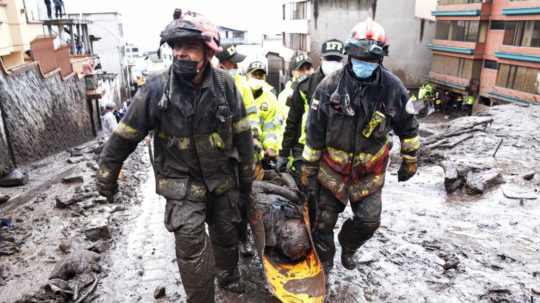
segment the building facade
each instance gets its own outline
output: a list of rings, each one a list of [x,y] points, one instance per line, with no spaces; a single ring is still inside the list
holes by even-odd
[[[24,0],[0,0],[0,56],[5,67],[8,68],[22,64],[26,61],[31,61],[31,58],[24,52],[30,50],[30,42],[38,36],[44,35],[41,22],[27,16]]]
[[[232,44],[236,45],[241,44],[246,44],[246,31],[244,30],[239,30],[226,27],[222,26],[218,26],[218,30],[220,34],[221,40],[221,44]]]
[[[487,105],[509,102],[528,104],[540,104],[540,0],[439,0],[437,8],[432,13],[436,18],[436,31],[435,38],[429,46],[433,53],[433,60],[431,70],[427,79],[445,90],[464,95],[472,94],[477,102]]]
[[[400,77],[407,87],[419,87],[429,71],[432,55],[427,47],[435,33],[435,23],[417,14],[415,5],[418,0],[364,0],[360,1],[344,0],[339,1],[331,0],[286,0],[283,4],[283,45],[296,52],[308,53],[314,60],[316,67],[320,62],[320,47],[325,40],[336,38],[344,42],[354,25],[370,17],[383,26],[389,38],[390,54],[384,61],[384,66]],[[290,62],[290,57],[285,59]]]

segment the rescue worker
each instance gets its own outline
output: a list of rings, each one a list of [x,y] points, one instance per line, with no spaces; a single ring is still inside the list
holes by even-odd
[[[252,131],[255,146],[260,148],[259,135],[261,132],[259,124],[259,113],[249,85],[245,77],[241,76],[238,70],[238,63],[242,62],[246,57],[244,54],[238,53],[234,45],[224,46],[221,52],[216,53],[216,57],[219,61],[220,68],[227,71],[232,76],[239,91],[242,97],[247,113],[248,120]],[[243,200],[241,205],[240,205],[242,220],[239,226],[239,238],[240,244],[239,248],[241,256],[249,257],[253,255],[253,251],[249,243],[248,222],[246,210]]]
[[[105,113],[102,117],[103,133],[103,137],[105,138],[109,138],[113,133],[118,126],[118,122],[114,114],[115,108],[115,104],[112,102],[108,102],[105,106]]]
[[[249,64],[247,71],[247,80],[259,111],[259,124],[261,131],[259,137],[263,151],[262,160],[265,163],[270,163],[275,161],[279,147],[277,122],[280,118],[277,112],[278,106],[277,99],[274,93],[265,85],[266,81],[267,69],[265,64],[260,61],[254,61]]]
[[[156,178],[156,192],[166,198],[164,223],[167,229],[175,234],[177,262],[188,302],[214,302],[214,279],[217,275],[218,287],[235,292],[243,292],[238,266],[238,236],[235,224],[240,221],[239,200],[249,195],[254,175],[253,148],[252,135],[246,115],[246,111],[233,79],[227,72],[214,69],[209,62],[217,51],[221,51],[219,33],[213,23],[197,13],[186,12],[183,16],[167,25],[161,33],[161,44],[168,43],[173,50],[173,63],[170,69],[149,78],[145,86],[141,87],[123,120],[105,146],[100,158],[97,182],[100,193],[110,200],[118,190],[117,177],[124,161],[150,131],[154,132],[155,157],[153,161]],[[205,220],[208,224],[210,240],[205,231]]]
[[[281,172],[285,171],[287,163],[291,162],[291,168],[295,175],[296,182],[299,182],[299,174],[302,163],[302,153],[305,143],[305,125],[312,96],[317,86],[324,77],[342,68],[343,52],[343,44],[340,40],[334,39],[323,42],[321,49],[321,66],[313,73],[299,82],[293,93],[291,99],[289,112],[285,124],[285,130],[279,155],[276,165],[276,169]]]
[[[353,215],[345,221],[338,235],[338,240],[342,247],[341,262],[345,268],[350,270],[356,267],[354,254],[363,244],[371,238],[380,225],[381,211],[381,190],[384,183],[390,145],[389,133],[392,129],[400,139],[402,163],[398,171],[398,181],[406,181],[415,174],[417,164],[416,153],[419,148],[418,124],[413,114],[405,111],[408,100],[407,90],[399,79],[381,66],[384,56],[388,55],[387,38],[383,27],[370,18],[355,25],[346,41],[345,52],[348,57],[347,64],[340,72],[329,75],[319,85],[313,96],[306,127],[307,140],[303,153],[303,158],[306,164],[302,167],[301,183],[308,193],[316,190],[319,196],[316,222],[313,233],[316,250],[327,273],[331,270],[335,253],[334,230],[338,216],[350,201]]]
[[[301,82],[308,77],[311,73],[313,69],[313,61],[307,54],[301,54],[294,57],[292,62],[291,67],[292,78],[286,83],[285,87],[282,92],[278,96],[278,102],[280,109],[282,117],[287,117],[293,92],[298,83]],[[284,120],[280,131],[282,137],[285,130],[284,127]]]
[[[225,44],[222,51],[216,54],[216,56],[220,63],[220,67],[228,72],[233,78],[237,87],[239,90],[243,100],[247,113],[250,125],[255,138],[258,138],[258,136],[261,132],[259,125],[259,116],[257,106],[245,77],[241,76],[238,69],[238,63],[242,62],[246,57],[245,55],[238,53],[234,45],[225,46]]]
[[[463,96],[460,94],[459,94],[456,99],[456,109],[458,113],[461,112],[462,112],[463,108]]]
[[[465,108],[466,106],[467,115],[470,116],[472,115],[473,106],[474,104],[475,98],[473,94],[468,94],[467,99],[466,97],[466,101]]]

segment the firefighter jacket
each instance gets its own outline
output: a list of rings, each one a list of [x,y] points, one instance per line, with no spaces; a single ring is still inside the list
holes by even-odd
[[[278,105],[276,96],[270,91],[264,88],[254,92],[255,101],[259,111],[259,124],[262,132],[260,134],[260,141],[264,150],[270,148],[277,152],[279,149],[279,143],[277,121],[279,120]]]
[[[167,71],[152,76],[138,92],[125,116],[103,149],[99,163],[98,180],[115,182],[123,162],[150,130],[154,132],[154,155],[153,163],[156,176],[156,192],[170,199],[181,199],[187,196],[190,199],[204,198],[208,191],[218,195],[234,187],[249,188],[254,177],[254,167],[252,135],[242,100],[232,78],[226,72],[212,68],[208,63],[205,69],[204,79],[199,89],[195,89],[191,83],[177,78],[174,74]]]
[[[382,67],[378,68],[370,78],[360,81],[355,78],[347,66],[340,72],[333,73],[322,81],[314,94],[309,113],[306,127],[307,143],[303,152],[304,161],[319,166],[317,178],[321,186],[331,191],[336,198],[345,204],[358,201],[382,189],[384,183],[389,151],[389,133],[392,129],[400,139],[402,156],[416,157],[416,152],[420,147],[417,121],[413,114],[406,112],[406,106],[408,99],[407,90],[399,79]]]
[[[294,90],[291,98],[289,112],[286,120],[285,127],[280,154],[283,158],[287,158],[292,154],[293,158],[299,158],[301,157],[305,142],[305,124],[307,119],[307,115],[311,100],[317,86],[325,76],[320,68],[312,74],[299,78],[298,84]]]
[[[259,124],[259,116],[257,106],[254,99],[250,88],[244,77],[236,73],[233,77],[236,85],[239,91],[245,106],[249,123],[253,134],[260,135],[261,131]]]

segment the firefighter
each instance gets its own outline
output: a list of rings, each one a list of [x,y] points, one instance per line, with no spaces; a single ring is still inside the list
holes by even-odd
[[[228,46],[224,45],[222,51],[216,54],[220,64],[220,68],[228,71],[235,81],[235,83],[241,94],[247,113],[249,121],[254,137],[257,138],[260,133],[258,110],[249,86],[246,80],[246,78],[241,76],[238,69],[238,63],[243,62],[246,56],[238,52],[233,44]]]
[[[219,34],[213,23],[197,13],[189,12],[167,25],[161,33],[161,43],[168,43],[173,50],[174,62],[169,70],[152,76],[136,95],[129,111],[106,144],[100,157],[97,183],[100,194],[111,200],[118,190],[117,177],[124,161],[150,131],[154,132],[155,157],[153,161],[156,178],[156,192],[166,198],[164,226],[175,235],[177,261],[188,302],[214,302],[214,279],[217,275],[218,287],[235,292],[243,292],[238,269],[238,236],[235,224],[240,221],[239,200],[250,194],[254,171],[252,136],[242,99],[235,86],[233,78],[226,72],[214,69],[209,62],[215,53],[221,51]],[[206,234],[205,221],[208,222],[210,237]]]
[[[285,171],[287,163],[291,162],[291,168],[295,173],[295,177],[299,182],[299,174],[302,163],[301,157],[305,142],[305,123],[312,96],[317,86],[324,77],[342,68],[343,52],[343,44],[340,40],[332,39],[322,43],[321,54],[321,66],[314,73],[300,81],[294,91],[291,99],[289,112],[286,121],[282,144],[277,162],[276,169],[281,172]],[[290,155],[292,159],[289,159]]]
[[[272,88],[266,82],[267,69],[265,64],[260,61],[254,61],[249,64],[247,71],[247,80],[259,111],[259,124],[261,131],[259,136],[262,148],[263,155],[261,155],[263,163],[269,164],[275,161],[279,146],[277,125],[279,118],[277,98],[270,88]]]
[[[405,110],[408,99],[407,90],[399,79],[381,66],[384,56],[388,55],[387,39],[383,27],[370,19],[355,25],[345,43],[345,53],[348,57],[346,65],[340,72],[329,75],[318,86],[313,96],[306,126],[307,141],[303,153],[304,164],[301,174],[301,184],[308,193],[316,192],[318,199],[317,216],[313,233],[316,250],[327,273],[331,270],[335,253],[334,230],[338,216],[350,201],[353,215],[345,221],[338,235],[338,239],[342,249],[341,262],[349,271],[357,266],[353,255],[363,244],[371,238],[380,225],[381,211],[381,190],[384,183],[390,145],[389,133],[392,129],[400,139],[402,163],[398,171],[398,181],[406,181],[415,174],[417,165],[416,153],[419,148],[418,124],[413,114]]]

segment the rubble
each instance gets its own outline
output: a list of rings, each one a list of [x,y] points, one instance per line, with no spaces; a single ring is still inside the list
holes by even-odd
[[[12,197],[9,195],[0,195],[0,204],[7,202]]]
[[[108,226],[96,226],[98,227],[94,227],[83,230],[83,234],[85,235],[87,240],[95,242],[95,241],[102,240],[108,240],[112,238],[111,232]]]
[[[166,293],[166,288],[161,286],[158,286],[154,291],[154,298],[157,299],[164,297]]]
[[[20,169],[15,169],[6,176],[2,178],[0,178],[0,187],[11,187],[25,185],[28,181],[28,176],[25,172],[24,174]]]
[[[505,181],[501,173],[498,169],[491,169],[482,172],[478,172],[468,171],[466,178],[466,193],[470,195],[483,194],[486,190],[491,188],[497,185],[505,183]]]
[[[62,183],[68,184],[71,183],[83,183],[84,181],[84,179],[82,175],[78,174],[79,175],[73,175],[65,177],[64,177],[61,179]]]

